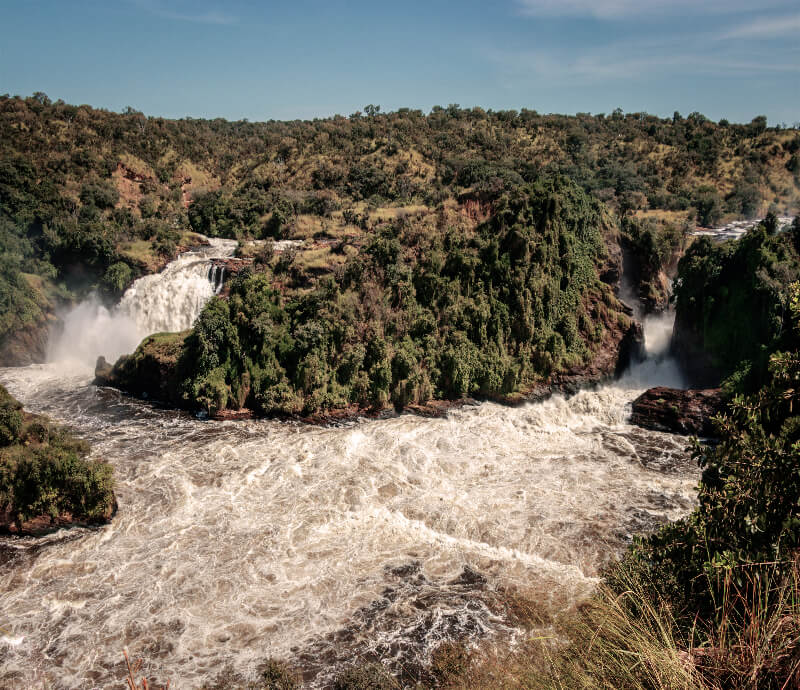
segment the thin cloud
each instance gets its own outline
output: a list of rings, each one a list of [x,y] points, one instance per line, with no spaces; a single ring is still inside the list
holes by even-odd
[[[772,38],[795,34],[800,31],[800,14],[791,16],[758,19],[754,21],[735,27],[719,37],[722,39],[749,38]]]
[[[695,0],[515,0],[522,14],[530,16],[553,16],[592,17],[602,19],[620,19],[653,15],[698,14],[731,14],[753,10],[752,0],[706,0],[702,3]],[[789,5],[787,0],[766,0],[760,4],[761,8]]]
[[[193,11],[189,8],[184,11],[177,11],[174,8],[175,3],[171,3],[172,7],[160,2],[149,0],[133,0],[134,4],[149,13],[165,19],[212,25],[227,26],[238,24],[238,17],[217,10],[197,11]]]
[[[800,73],[800,64],[794,61],[746,59],[732,56],[713,56],[686,50],[671,51],[660,54],[639,54],[636,49],[625,51],[617,47],[567,58],[537,51],[517,52],[492,52],[487,56],[512,80],[543,79],[549,81],[558,80],[561,84],[584,85],[648,78],[669,74],[723,76],[737,75],[792,74]]]

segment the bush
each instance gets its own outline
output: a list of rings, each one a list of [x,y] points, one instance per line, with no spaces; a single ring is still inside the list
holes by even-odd
[[[0,387],[0,431],[4,447],[0,451],[0,506],[10,507],[10,512],[19,523],[38,516],[55,517],[66,513],[79,520],[99,520],[109,516],[114,502],[112,467],[100,461],[86,459],[89,449],[87,444],[74,438],[62,428],[50,426],[42,417],[29,420],[23,439],[21,433],[23,426],[23,415],[20,404],[10,396],[4,388]]]
[[[108,268],[103,277],[102,282],[107,291],[115,295],[123,292],[133,280],[133,271],[127,263],[123,262],[117,262]]]

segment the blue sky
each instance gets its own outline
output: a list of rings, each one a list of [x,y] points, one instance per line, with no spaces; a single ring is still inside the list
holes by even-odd
[[[389,111],[404,106],[423,109],[453,103],[497,109],[528,107],[544,113],[611,112],[614,108],[668,115],[698,111],[716,120],[746,121],[765,113],[771,124],[800,122],[800,0],[514,0],[445,2],[441,0],[394,2],[365,1],[141,0],[0,0],[0,93],[27,95],[43,90],[52,98],[119,111],[129,105],[150,115],[261,120],[347,115],[372,102]]]

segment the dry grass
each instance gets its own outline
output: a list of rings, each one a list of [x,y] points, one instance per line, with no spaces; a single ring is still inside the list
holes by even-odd
[[[119,156],[119,161],[129,170],[135,174],[145,178],[151,178],[155,180],[156,176],[151,166],[139,158],[129,153],[124,153]]]
[[[631,690],[786,690],[800,687],[800,570],[796,567],[789,577],[776,584],[762,574],[728,571],[718,622],[697,621],[689,630],[679,623],[667,602],[650,600],[639,585],[631,581],[629,590],[620,595],[603,588],[592,599],[554,624],[551,634],[540,628],[514,649],[483,649],[473,654],[471,663],[446,679],[441,685],[448,688],[483,690],[513,688],[560,690],[613,688]]]

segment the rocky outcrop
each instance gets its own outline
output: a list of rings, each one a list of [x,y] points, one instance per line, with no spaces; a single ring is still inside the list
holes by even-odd
[[[233,257],[231,258],[215,258],[210,261],[210,268],[223,268],[226,274],[237,274],[246,268],[253,266],[253,258],[237,258]]]
[[[0,367],[27,366],[31,364],[44,362],[46,358],[48,341],[51,327],[57,320],[53,315],[48,316],[35,322],[22,327],[10,333],[2,341],[0,345]]]
[[[631,423],[653,430],[705,436],[714,436],[715,432],[711,418],[723,410],[724,402],[721,390],[717,388],[711,389],[678,389],[663,387],[656,387],[648,390],[633,401]]]
[[[102,356],[98,358],[95,370],[95,385],[112,386],[141,397],[153,399],[179,406],[182,400],[179,393],[178,362],[186,333],[164,333],[151,335],[144,339],[133,354],[121,357],[112,367]]]
[[[117,512],[118,506],[115,498],[112,504],[103,515],[92,518],[83,518],[67,512],[54,516],[44,514],[21,521],[9,505],[0,510],[0,534],[20,536],[43,536],[58,530],[76,527],[96,527],[109,523]]]

